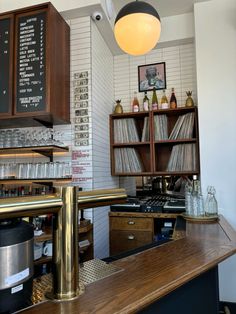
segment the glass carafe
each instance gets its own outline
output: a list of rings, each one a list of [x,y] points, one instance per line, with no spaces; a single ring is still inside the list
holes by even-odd
[[[212,186],[208,186],[207,191],[207,196],[205,204],[205,212],[206,216],[213,216],[218,215],[218,206],[217,201],[215,197],[216,191],[214,187]]]

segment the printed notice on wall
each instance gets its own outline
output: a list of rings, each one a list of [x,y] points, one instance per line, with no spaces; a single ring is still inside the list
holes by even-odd
[[[17,27],[18,31],[17,50],[17,112],[28,112],[45,111],[45,91],[46,79],[45,68],[46,32],[46,12],[41,12],[43,13],[19,17]]]

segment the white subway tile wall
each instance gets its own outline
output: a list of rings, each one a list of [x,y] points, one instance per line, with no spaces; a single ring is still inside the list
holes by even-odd
[[[84,166],[85,170],[78,176],[81,180],[73,184],[81,186],[85,190],[120,187],[124,187],[129,195],[135,195],[135,179],[131,177],[114,177],[110,176],[109,115],[113,111],[115,99],[121,99],[124,111],[130,111],[134,91],[138,91],[138,73],[137,66],[166,61],[167,96],[171,95],[169,90],[174,87],[179,105],[184,105],[186,97],[185,91],[193,90],[193,100],[197,103],[196,86],[195,55],[194,44],[182,45],[174,47],[153,50],[145,56],[137,57],[122,55],[113,57],[96,26],[89,17],[82,17],[67,21],[71,29],[71,89],[70,93],[71,125],[54,126],[54,130],[62,133],[62,141],[70,148],[69,152],[63,155],[55,155],[54,161],[71,161],[73,152],[86,152],[87,157],[81,156],[72,161],[73,169]],[[74,79],[74,73],[88,71],[88,94],[89,136],[90,144],[84,147],[75,146],[75,108],[73,83]],[[102,258],[109,255],[109,222],[108,218],[109,206],[95,209],[89,209],[85,211],[85,218],[91,219],[94,224],[94,257]],[[27,162],[47,162],[48,158],[32,155],[27,156]],[[13,155],[7,162],[26,162],[26,159]],[[138,93],[140,103],[144,94]],[[1,158],[0,163],[5,163],[7,158]],[[158,91],[159,99],[162,91]]]
[[[195,52],[195,47],[193,43],[189,44],[153,50],[144,56],[137,56],[120,55],[114,57],[114,79],[115,99],[121,99],[121,103],[125,112],[131,111],[131,104],[133,97],[134,91],[138,91],[138,66],[143,65],[164,62],[166,63],[166,75],[167,87],[166,94],[169,100],[171,92],[171,87],[175,88],[175,90],[178,106],[184,106],[187,97],[185,92],[189,90],[193,91],[193,99],[197,105],[196,67]],[[138,97],[141,105],[144,95],[144,93],[138,93]],[[159,102],[163,91],[157,91]],[[148,96],[151,100],[152,95],[152,91],[148,92]]]
[[[117,177],[112,177],[110,173],[110,150],[109,127],[109,114],[112,113],[114,102],[113,75],[113,56],[103,39],[95,23],[91,22],[92,38],[92,121],[93,153],[93,189],[114,188],[119,186],[119,181]],[[109,256],[109,219],[108,217],[109,207],[103,207],[101,208],[94,209],[94,253],[97,258],[101,258]]]

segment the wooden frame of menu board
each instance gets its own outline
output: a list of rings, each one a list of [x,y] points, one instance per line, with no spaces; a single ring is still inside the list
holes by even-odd
[[[21,13],[16,15],[15,26],[15,40],[16,44],[15,57],[15,80],[14,97],[15,103],[14,110],[14,114],[17,115],[31,116],[33,112],[35,115],[41,115],[46,112],[49,112],[49,103],[50,105],[48,89],[46,86],[49,79],[49,74],[47,61],[48,49],[47,40],[48,18],[47,9],[42,9],[40,10],[34,10],[33,12]],[[39,30],[41,20],[44,24],[42,42],[40,39],[41,36]],[[41,102],[34,102],[30,103],[31,99],[38,100],[41,96]]]
[[[9,20],[9,32],[7,35],[4,27],[1,27],[0,34],[2,30],[3,30],[6,35],[6,36],[5,40],[4,38],[5,37],[0,35],[0,39],[4,40],[8,45],[6,53],[5,54],[4,48],[1,52],[7,56],[8,56],[8,58],[7,63],[4,57],[0,55],[1,60],[0,61],[1,75],[0,82],[6,81],[6,77],[8,77],[7,83],[7,87],[6,84],[4,87],[1,83],[0,90],[0,113],[1,117],[7,117],[11,115],[12,115],[12,104],[13,98],[12,100],[13,78],[13,42],[14,20],[14,15],[12,14],[7,14],[5,15],[1,15],[0,18],[0,25],[5,20]],[[4,98],[7,98],[7,101],[6,108],[1,109],[5,100]],[[4,96],[5,92],[9,96]],[[5,65],[7,68],[3,69]],[[9,73],[5,73],[4,71],[8,72]]]
[[[51,123],[70,122],[70,117],[69,105],[70,101],[70,50],[70,30],[68,25],[61,16],[51,4],[46,4],[27,8],[15,12],[15,46],[14,69],[15,78],[14,83],[14,108],[13,117],[30,117]],[[24,86],[24,75],[21,73],[25,73],[29,80]],[[44,27],[42,35],[39,25],[43,21]],[[30,37],[30,32],[27,33],[27,28],[35,35]],[[21,62],[25,62],[25,66],[20,67]],[[24,47],[27,52],[24,59]],[[42,61],[41,58],[41,47],[43,54]],[[29,42],[27,47],[27,40],[33,40]],[[35,61],[31,61],[36,58],[40,58]],[[42,81],[40,77],[42,71]],[[41,64],[43,67],[41,72]],[[31,75],[34,79],[30,79]],[[26,32],[24,28],[26,25]],[[34,21],[35,17],[37,21]],[[29,56],[33,59],[28,58]]]

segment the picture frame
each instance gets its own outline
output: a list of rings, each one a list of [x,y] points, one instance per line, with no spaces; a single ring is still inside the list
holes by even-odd
[[[154,89],[155,86],[156,90],[161,90],[166,89],[166,66],[165,62],[159,62],[161,63],[156,63],[138,66],[138,76],[139,92],[141,92],[150,91]]]

